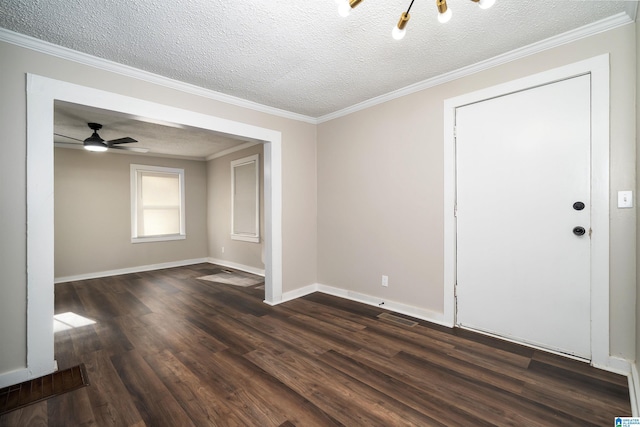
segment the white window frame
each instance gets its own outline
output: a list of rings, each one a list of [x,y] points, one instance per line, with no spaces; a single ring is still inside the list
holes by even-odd
[[[130,169],[131,201],[131,243],[160,242],[186,239],[185,210],[185,190],[184,169],[145,165],[131,164]],[[179,179],[180,197],[180,230],[179,234],[172,234],[153,236],[138,236],[138,180],[139,172],[161,173],[178,175]]]
[[[258,243],[260,242],[260,205],[260,193],[259,188],[260,184],[259,177],[259,155],[257,154],[232,161],[230,165],[231,169],[231,239],[234,240]],[[255,187],[256,185],[255,198],[255,234],[250,234],[245,233],[239,234],[234,232],[235,228],[235,167],[244,166],[253,162],[255,166]]]

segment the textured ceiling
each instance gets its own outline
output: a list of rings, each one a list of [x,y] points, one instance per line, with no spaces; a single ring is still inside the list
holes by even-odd
[[[205,159],[210,156],[233,149],[250,141],[240,140],[236,137],[207,130],[168,123],[161,123],[146,121],[138,116],[134,117],[121,113],[64,102],[56,101],[54,107],[54,134],[54,143],[77,144],[77,148],[83,148],[81,141],[89,137],[93,131],[87,126],[90,122],[102,124],[103,128],[97,132],[103,140],[108,140],[130,137],[138,141],[123,146],[149,149],[148,155],[162,155],[195,159]],[[128,151],[115,151],[122,153],[133,154]]]
[[[496,56],[501,54],[629,10],[626,1],[536,0],[498,0],[492,9],[482,10],[469,0],[448,0],[454,17],[445,25],[437,22],[435,0],[417,0],[413,6],[406,36],[402,41],[393,40],[389,33],[410,0],[363,1],[346,19],[338,16],[335,0],[292,1],[222,0],[86,0],[80,1],[48,0],[0,0],[0,27],[102,58],[254,102],[311,117],[320,117],[407,86]]]
[[[144,0],[0,0],[0,27],[77,51],[228,95],[312,118],[321,118],[371,99],[622,13],[635,16],[638,1],[535,0],[498,0],[491,9],[483,10],[470,0],[447,0],[454,17],[446,24],[438,23],[435,0],[418,0],[413,5],[406,37],[399,42],[390,37],[391,30],[411,0],[364,1],[345,19],[337,14],[336,0],[285,1],[267,0],[176,0],[172,1]],[[113,112],[57,102],[55,106],[54,132],[83,140],[91,134],[87,122],[99,122],[105,127],[98,133],[106,140],[130,136],[140,141],[131,145],[150,149],[152,155],[176,155],[202,159],[245,143],[227,135],[168,124],[157,124]],[[55,142],[73,142],[65,138],[55,137]]]

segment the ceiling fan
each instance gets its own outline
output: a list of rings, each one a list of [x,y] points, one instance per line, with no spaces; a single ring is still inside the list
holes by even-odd
[[[93,134],[84,140],[82,140],[68,136],[55,133],[53,134],[57,136],[77,141],[82,142],[84,148],[90,151],[101,152],[106,151],[109,149],[114,149],[145,153],[149,151],[147,148],[127,147],[119,145],[121,144],[134,143],[139,142],[133,138],[127,137],[106,141],[98,135],[97,131],[101,129],[102,125],[98,123],[88,123],[88,127],[93,130]],[[54,142],[58,146],[71,146],[76,147],[80,144],[74,143]]]

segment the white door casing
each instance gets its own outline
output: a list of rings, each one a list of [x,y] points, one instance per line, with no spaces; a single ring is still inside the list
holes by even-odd
[[[591,172],[591,227],[593,231],[591,238],[591,362],[594,366],[614,371],[625,372],[629,369],[628,363],[609,355],[609,104],[609,55],[605,54],[578,62],[484,89],[445,100],[444,107],[444,278],[443,323],[453,327],[456,323],[455,312],[454,286],[456,278],[456,223],[454,214],[455,202],[455,153],[454,136],[455,112],[457,107],[584,74],[591,74],[591,135],[592,139]]]
[[[590,360],[590,136],[590,74],[528,89],[457,108],[456,117],[457,289],[457,322],[459,326],[494,334],[515,341]],[[574,227],[581,227],[582,236],[573,232]],[[575,202],[582,203],[582,209],[573,208]]]

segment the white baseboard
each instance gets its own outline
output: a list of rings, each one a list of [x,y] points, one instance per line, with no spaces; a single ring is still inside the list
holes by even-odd
[[[0,374],[0,389],[14,385],[46,375],[50,374],[57,371],[57,363],[54,359],[53,363],[46,363],[24,368],[21,368]]]
[[[30,379],[30,371],[26,368],[22,368],[20,369],[0,374],[0,388],[4,388],[13,385],[21,383]]]
[[[281,299],[278,303],[269,303],[269,305],[277,305],[281,303],[293,300],[310,294],[318,291],[319,284],[315,283],[296,289],[292,291],[284,292]]]
[[[631,364],[631,371],[629,377],[629,387],[631,408],[633,417],[638,417],[640,413],[640,401],[638,400],[640,397],[640,380],[636,363],[635,362]]]
[[[376,297],[326,285],[318,284],[318,291],[327,294],[374,306],[394,312],[410,316],[419,319],[445,326],[450,327],[444,320],[443,313],[439,313],[429,310],[393,301],[386,300]]]
[[[321,292],[327,294],[381,308],[394,312],[441,325],[449,327],[452,327],[445,322],[443,314],[397,302],[384,300],[376,297],[326,285],[316,283],[291,291],[283,293],[281,300],[275,303],[267,302],[270,305],[275,305],[296,299],[315,292]]]
[[[225,267],[233,268],[242,271],[250,273],[264,277],[265,275],[265,270],[254,267],[241,264],[225,260],[218,259],[209,257],[206,261],[207,262]]]
[[[591,363],[594,367],[614,373],[626,376],[630,376],[633,363],[626,359],[614,356],[609,356],[604,364],[600,363]]]
[[[209,257],[169,262],[112,270],[69,276],[58,277],[53,280],[55,284],[81,280],[85,280],[105,277],[126,274],[164,269],[169,268],[185,266],[203,263],[210,263],[243,271],[265,277],[265,270],[241,264]]]
[[[200,258],[194,259],[177,261],[141,266],[132,267],[120,269],[89,273],[79,275],[58,277],[53,280],[55,284],[73,281],[84,280],[126,274],[142,272],[190,265],[209,262],[209,258]]]

